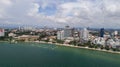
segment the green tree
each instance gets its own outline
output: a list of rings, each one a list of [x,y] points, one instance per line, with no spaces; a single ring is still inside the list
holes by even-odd
[[[104,49],[104,46],[102,45],[99,47],[102,49]]]
[[[98,46],[97,44],[94,44],[94,47],[95,49],[99,47]]]
[[[56,42],[62,44],[65,42],[62,40],[58,40],[57,38]]]
[[[105,48],[107,50],[109,50],[110,49],[108,45],[106,45]]]
[[[75,41],[70,41],[70,43],[68,44],[75,45],[76,44]]]

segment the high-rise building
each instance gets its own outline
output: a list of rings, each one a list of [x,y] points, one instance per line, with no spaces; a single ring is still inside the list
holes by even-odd
[[[57,39],[62,40],[64,39],[64,30],[60,31],[58,31],[57,34]]]
[[[72,29],[68,26],[66,26],[64,30],[64,37],[72,37]]]
[[[63,40],[64,39],[73,39],[73,34],[72,36],[73,30],[73,29],[68,26],[66,26],[62,31],[58,31],[57,34],[57,39]]]
[[[20,25],[18,29],[21,30],[21,26]]]
[[[3,36],[5,36],[5,32],[4,29],[0,29],[0,37]]]
[[[118,31],[114,31],[114,35],[117,36],[118,35]]]
[[[80,37],[84,40],[88,40],[89,38],[89,32],[86,27],[85,29],[84,27],[83,31],[82,29],[80,34],[81,36]]]
[[[104,28],[101,28],[100,31],[100,37],[104,37]]]

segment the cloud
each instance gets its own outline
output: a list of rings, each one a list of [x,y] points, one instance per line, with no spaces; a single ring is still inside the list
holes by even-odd
[[[28,13],[28,15],[33,16],[37,14],[38,14],[39,10],[39,6],[40,7],[38,4],[34,3],[33,2],[32,7]]]
[[[12,4],[11,0],[1,0],[0,3],[1,7],[0,5],[0,18],[4,18],[2,17],[6,16],[6,12],[7,8],[11,6]]]
[[[120,0],[1,0],[0,3],[1,4],[0,9],[0,23],[3,24],[10,24],[27,25],[32,25],[45,26],[60,27],[64,27],[65,25],[69,25],[73,27],[93,27],[98,28],[102,27],[109,28],[119,28],[120,23]]]

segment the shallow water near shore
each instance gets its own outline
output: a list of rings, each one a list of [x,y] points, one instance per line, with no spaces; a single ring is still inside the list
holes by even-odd
[[[5,42],[1,42],[0,45],[0,67],[120,67],[120,54],[115,54],[103,52],[91,50],[76,48],[69,47],[63,46],[59,46],[50,44],[46,44],[30,43],[24,43],[12,44]]]

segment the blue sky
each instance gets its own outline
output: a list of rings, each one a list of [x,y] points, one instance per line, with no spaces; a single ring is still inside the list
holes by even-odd
[[[65,25],[69,25],[72,27],[85,27],[102,28],[100,27],[109,28],[120,28],[120,0],[0,0],[0,5],[1,3],[0,10],[0,24],[9,25],[34,25],[41,26],[58,27],[64,27]]]
[[[47,6],[47,7],[43,9],[40,7],[39,8],[39,13],[42,13],[46,15],[54,15],[56,13],[57,9],[58,8],[54,5],[50,5],[52,6]]]

